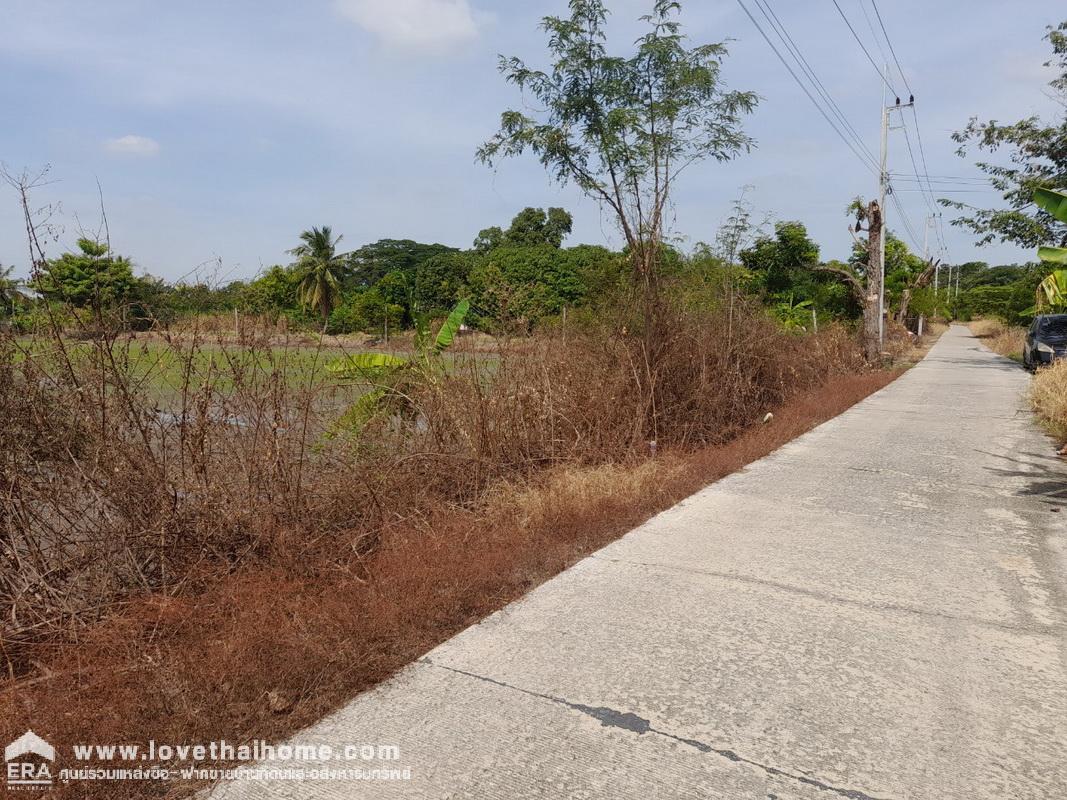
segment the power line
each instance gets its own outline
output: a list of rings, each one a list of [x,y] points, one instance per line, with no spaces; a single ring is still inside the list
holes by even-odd
[[[923,187],[923,181],[920,175],[912,147],[907,127],[902,118],[902,129],[904,133],[908,152],[915,176],[919,184],[920,188],[925,190],[923,198],[927,205],[929,211],[934,214],[934,204],[936,201],[933,197],[928,181],[925,187]]]
[[[988,189],[940,189],[939,193],[955,194],[964,193],[986,193],[996,190]],[[924,187],[913,188],[903,187],[895,189],[898,192],[921,192],[925,195],[927,191]]]
[[[914,104],[911,108],[914,121],[921,160],[923,165],[924,172],[929,182],[929,172],[925,155],[924,147],[922,142],[921,131],[915,107]]]
[[[841,122],[843,126],[851,135],[853,140],[866,155],[872,164],[876,163],[874,156],[864,143],[862,138],[843,113],[813,69],[779,18],[770,6],[770,0],[754,0],[771,26],[792,56],[797,64],[810,80],[829,108]]]
[[[842,132],[801,80],[765,32],[756,19],[751,13],[742,0],[737,0],[738,4],[751,21],[757,30],[793,78],[797,84],[835,132],[863,164],[868,169],[877,175],[878,171],[876,166],[869,163],[866,159],[854,145]]]
[[[930,175],[924,172],[922,178],[923,181],[933,184],[968,185],[988,185],[989,179],[985,178],[957,176],[942,176]],[[903,180],[918,180],[911,173],[893,172],[889,172],[890,176]]]
[[[990,178],[982,176],[968,176],[946,175],[940,175],[934,174],[928,176],[935,181],[940,180],[959,182],[989,182]]]
[[[937,218],[937,231],[943,257],[947,257],[948,247],[944,237],[944,233],[943,216],[941,212],[939,212]]]
[[[920,147],[920,153],[924,166],[924,172],[920,172],[915,156],[905,117],[901,114],[901,127],[904,133],[906,145],[915,176],[921,187],[923,183],[922,174],[929,174],[926,167],[925,154],[921,144],[921,135],[914,103],[914,93],[908,83],[887,32],[875,0],[871,0],[871,4],[875,12],[884,37],[899,73],[904,82],[906,89],[910,92],[909,105],[912,111],[916,130],[916,137]],[[927,178],[923,199],[932,215],[936,201],[927,176]],[[865,7],[861,1],[861,7],[866,15]]]
[[[976,183],[948,183],[935,181],[930,185],[934,184],[937,192],[953,191],[958,188],[982,191],[996,192],[996,189]],[[930,188],[923,179],[917,179],[913,177],[907,177],[899,175],[890,175],[890,178],[906,186],[910,184],[917,185],[917,190],[929,193]]]
[[[867,10],[864,0],[858,0],[858,4],[866,22],[872,38],[878,49],[881,59],[881,63],[887,63],[889,59],[874,28],[870,15]]]
[[[889,196],[896,208],[904,226],[906,234],[918,252],[923,248],[919,243],[913,227],[894,191],[890,188]]]
[[[918,146],[923,167],[923,172],[926,180],[927,192],[931,201],[936,202],[931,184],[931,180],[925,154],[917,112],[914,103],[911,107]],[[943,232],[941,230],[941,223],[940,214],[938,214],[938,236],[944,248]],[[945,191],[943,188],[938,191]]]
[[[876,0],[871,0],[871,4],[874,10],[883,34],[888,45],[892,56],[906,88],[911,96],[915,95],[914,94],[901,67],[891,41],[888,35],[879,10],[877,5]]]
[[[870,0],[884,38],[901,79],[910,96],[909,101],[911,107],[918,147],[923,168],[921,177],[911,146],[906,124],[902,116],[901,120],[912,164],[920,191],[924,191],[923,197],[931,213],[937,221],[936,231],[943,255],[948,248],[944,239],[942,214],[934,210],[935,199],[921,134],[921,129],[914,101],[914,92],[907,79],[886,28],[876,0]],[[939,191],[949,193],[972,191],[976,192],[982,190],[947,190],[942,187]],[[860,0],[861,8],[870,22],[863,1]],[[881,46],[875,35],[875,40],[881,52]],[[923,178],[925,178],[925,187],[923,187]]]
[[[850,21],[844,12],[837,0],[833,0],[834,5],[859,45],[867,57],[872,66],[879,75],[880,78],[894,96],[900,96],[896,90],[890,83],[869,52]]]

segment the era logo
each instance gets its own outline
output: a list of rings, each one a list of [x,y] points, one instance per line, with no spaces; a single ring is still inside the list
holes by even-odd
[[[14,789],[43,789],[52,786],[51,762],[55,760],[55,750],[49,743],[37,735],[32,730],[28,731],[5,748],[4,754],[6,763],[5,774],[7,787]]]

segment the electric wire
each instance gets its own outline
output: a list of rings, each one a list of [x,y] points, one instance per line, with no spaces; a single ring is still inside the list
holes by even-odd
[[[872,66],[879,75],[880,78],[894,96],[899,96],[899,94],[876,63],[865,45],[841,7],[837,0],[832,1],[851,32],[853,36],[867,57]]]
[[[867,147],[862,138],[844,114],[801,51],[799,47],[770,5],[770,0],[754,0],[773,29],[802,70],[812,83],[828,107],[835,115],[852,137],[857,146],[865,153],[872,164],[878,163],[872,153]]]
[[[916,108],[914,104],[914,92],[908,81],[887,30],[876,0],[870,0],[884,38],[898,72],[910,96],[911,107],[917,142],[923,167],[922,173],[926,181],[924,199],[937,221],[937,235],[943,251],[946,249],[943,232],[943,223],[940,213],[934,213],[933,205],[937,202],[932,189],[922,136]],[[916,177],[920,178],[920,173],[914,159],[907,131],[906,123],[902,115],[901,121],[904,128],[905,134]]]
[[[926,182],[928,176],[930,184],[961,185],[986,185],[990,182],[987,178],[955,176],[929,176],[924,173],[922,182]],[[901,180],[918,180],[912,173],[895,172],[890,171],[888,174],[892,177]]]
[[[742,0],[737,0],[738,4],[751,21],[757,30],[808,98],[836,133],[866,168],[876,174],[879,172],[877,166],[868,162],[862,154],[841,130],[812,94],[804,83],[795,72],[746,6]]]
[[[910,219],[906,214],[895,192],[889,186],[889,196],[897,210],[899,214],[907,236],[915,247],[917,251],[921,251],[922,247],[919,243]]]
[[[888,64],[889,59],[875,31],[871,17],[867,10],[865,0],[858,0],[858,4],[866,22],[872,38],[877,47],[883,64]]]
[[[907,90],[911,96],[914,94],[901,67],[900,63],[887,32],[879,10],[877,4],[876,0],[871,0],[871,4],[874,10],[894,62]]]
[[[911,106],[912,117],[914,121],[917,140],[924,174],[929,184],[929,171],[926,159],[924,146],[922,141],[921,130],[918,119],[916,108],[913,102]]]
[[[991,189],[945,189],[939,191],[945,193],[952,194],[985,193],[995,191]],[[896,189],[897,192],[922,192],[925,196],[926,190],[924,187],[913,188],[907,187],[901,187]],[[939,212],[935,212],[930,216],[939,216]]]
[[[931,215],[935,213],[934,204],[936,201],[933,197],[932,191],[928,183],[924,186],[916,161],[907,127],[902,120],[902,129],[904,133],[908,153],[914,172],[916,178],[919,184],[920,189],[924,191],[923,198]]]

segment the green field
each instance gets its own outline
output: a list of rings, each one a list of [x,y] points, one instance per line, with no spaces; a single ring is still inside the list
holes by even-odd
[[[58,375],[66,371],[65,363],[68,359],[79,374],[87,377],[103,372],[111,383],[115,375],[122,375],[128,389],[158,407],[172,409],[181,405],[182,397],[208,392],[221,399],[234,394],[239,388],[259,393],[272,389],[289,392],[312,391],[330,404],[352,400],[364,390],[359,386],[339,386],[339,380],[327,370],[327,365],[340,358],[363,352],[387,352],[407,357],[411,353],[400,349],[351,348],[342,346],[286,345],[254,346],[213,342],[209,344],[170,343],[159,339],[128,339],[116,341],[109,350],[91,342],[65,339],[61,348],[53,338],[22,337],[17,340],[13,356],[17,363],[30,358],[45,374]],[[453,368],[460,356],[446,354],[442,356],[445,369]]]

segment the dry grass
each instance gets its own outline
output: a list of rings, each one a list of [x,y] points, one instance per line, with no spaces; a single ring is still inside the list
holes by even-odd
[[[1021,361],[1026,330],[1021,327],[1007,325],[996,320],[982,319],[969,323],[969,327],[973,334],[994,352],[1017,361]]]
[[[647,341],[621,323],[498,345],[490,358],[473,346],[405,388],[406,413],[380,420],[355,436],[329,436],[339,413],[361,390],[334,386],[315,368],[293,377],[266,330],[249,333],[239,349],[215,346],[205,359],[199,334],[163,337],[169,368],[183,377],[163,409],[134,342],[94,339],[73,356],[61,338],[27,350],[11,339],[0,346],[0,631],[6,681],[0,688],[0,738],[32,727],[53,743],[274,738],[290,733],[661,509],[834,415],[891,379],[889,374],[865,372],[854,339],[838,327],[803,337],[782,332],[759,312],[735,308],[731,317],[676,313],[662,323],[654,369],[646,356]],[[99,784],[99,797],[137,796],[145,787]],[[773,424],[755,424],[773,408]]]
[[[1060,443],[1067,444],[1067,361],[1056,361],[1052,366],[1038,370],[1031,383],[1030,400],[1034,409]],[[1063,449],[1067,453],[1067,446]]]
[[[703,486],[768,453],[888,383],[897,373],[881,372],[835,378],[821,388],[799,394],[777,410],[772,424],[754,427],[725,444],[688,453],[670,452],[636,465],[560,466],[529,481],[497,487],[480,511],[440,508],[427,516],[393,526],[367,560],[362,577],[352,570],[319,566],[244,569],[214,584],[205,592],[186,597],[147,596],[85,632],[76,647],[61,647],[48,661],[47,675],[9,686],[0,699],[3,735],[31,726],[56,745],[85,741],[177,741],[278,739],[315,720],[462,629],[523,594],[581,558]],[[58,796],[136,797],[146,788],[129,784],[61,787]],[[266,698],[272,692],[292,706],[284,713],[272,712]]]

